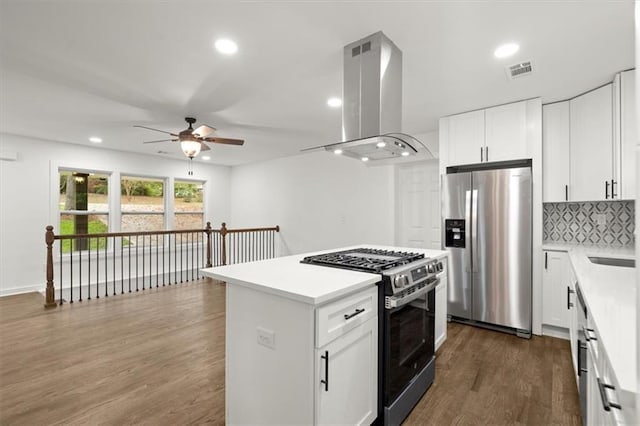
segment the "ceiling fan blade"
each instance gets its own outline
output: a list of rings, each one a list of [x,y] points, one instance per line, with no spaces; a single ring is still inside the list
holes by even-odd
[[[179,139],[165,139],[161,140],[147,141],[143,142],[143,144],[156,143],[163,142],[176,141]]]
[[[206,144],[201,141],[201,151],[208,151],[212,149],[206,145]]]
[[[170,135],[173,136],[177,137],[178,135],[173,133],[161,130],[148,127],[139,125],[134,125],[133,127],[141,128],[154,131],[165,133]]]
[[[216,137],[212,137],[210,138],[203,138],[204,141],[208,142],[224,144],[235,145],[243,145],[245,140],[226,138]]]
[[[217,129],[211,126],[205,125],[200,125],[199,127],[194,130],[193,129],[193,134],[195,134],[201,137],[206,137],[217,130]]]

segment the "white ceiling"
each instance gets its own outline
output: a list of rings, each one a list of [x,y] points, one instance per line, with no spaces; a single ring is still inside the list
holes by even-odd
[[[300,149],[340,141],[341,111],[326,106],[327,97],[341,95],[343,46],[381,29],[403,52],[403,130],[414,135],[436,130],[440,116],[541,95],[544,103],[567,98],[611,80],[615,72],[634,67],[633,1],[354,1],[218,1],[68,0],[54,1],[0,0],[0,132],[86,145],[90,136],[103,137],[101,147],[157,155],[159,149],[176,158],[184,158],[176,143],[142,144],[145,140],[162,139],[162,134],[131,127],[138,124],[176,132],[187,127],[182,118],[189,115],[217,128],[220,136],[246,139],[244,147],[212,145],[212,164],[236,165],[296,154]],[[534,61],[535,75],[508,81],[503,66],[530,59]],[[222,36],[234,39],[240,47],[236,56],[222,56],[212,48],[213,41]],[[512,58],[497,61],[491,54],[496,46],[510,40],[520,44],[520,51]]]

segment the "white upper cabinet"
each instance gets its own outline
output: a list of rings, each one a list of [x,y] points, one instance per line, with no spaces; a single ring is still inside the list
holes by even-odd
[[[519,102],[485,109],[485,146],[484,161],[502,161],[516,159],[529,158],[527,151],[527,102]]]
[[[570,116],[569,101],[565,101],[542,106],[543,120],[542,126],[543,134],[543,202],[549,202],[569,201],[570,166]]]
[[[569,189],[571,201],[590,201],[606,199],[612,199],[612,194],[618,195],[619,185],[614,179],[613,150],[613,84],[609,84],[572,99],[570,103],[570,178],[571,184]]]
[[[534,157],[535,148],[540,146],[541,106],[540,99],[537,98],[441,118],[439,122],[440,140],[440,174],[445,173],[447,166],[513,160]]]
[[[616,80],[619,84],[620,102],[620,107],[619,120],[616,124],[620,126],[620,132],[619,134],[621,147],[620,150],[620,191],[619,198],[624,199],[635,199],[636,195],[635,160],[635,152],[639,143],[636,125],[635,88],[635,70],[631,70],[620,73]]]
[[[449,165],[469,164],[476,163],[483,161],[484,156],[485,136],[485,115],[484,110],[480,110],[452,116],[448,117],[449,149],[449,158],[453,160],[449,162]]]

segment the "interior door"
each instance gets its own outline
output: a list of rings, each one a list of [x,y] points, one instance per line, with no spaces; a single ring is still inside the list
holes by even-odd
[[[472,306],[471,269],[471,248],[470,244],[471,226],[470,220],[471,183],[471,173],[459,173],[442,175],[442,236],[443,248],[449,252],[450,258],[447,303],[447,315],[470,319]],[[447,236],[446,223],[451,220],[463,222],[465,226],[465,233],[460,242],[464,247],[454,247],[447,243]]]
[[[527,167],[473,172],[472,222],[473,304],[473,319],[479,321],[525,330],[531,330],[531,284],[532,280],[531,257],[532,232],[531,169]]]
[[[398,219],[396,231],[396,245],[403,247],[408,247],[440,249],[440,202],[438,165],[435,161],[399,166],[397,170],[396,191],[397,196],[396,203],[396,215]]]

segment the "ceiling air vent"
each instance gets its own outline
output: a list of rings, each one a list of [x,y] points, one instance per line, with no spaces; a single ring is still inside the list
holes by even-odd
[[[521,77],[526,76],[531,74],[533,70],[532,67],[532,61],[525,61],[512,65],[506,67],[506,71],[509,78],[512,79]]]

